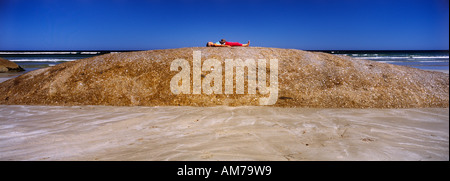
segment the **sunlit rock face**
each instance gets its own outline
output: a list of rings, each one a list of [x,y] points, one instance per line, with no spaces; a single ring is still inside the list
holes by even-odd
[[[143,51],[107,54],[65,63],[27,73],[16,78],[0,83],[0,104],[63,105],[102,105],[125,106],[242,106],[261,106],[261,99],[275,98],[269,106],[292,107],[339,108],[399,108],[422,107],[449,107],[449,74],[421,70],[413,68],[316,52],[288,49],[253,47],[194,47],[186,48]],[[186,60],[188,75],[182,78],[189,84],[189,90],[176,94],[171,87],[171,82],[184,69],[180,67],[171,71],[171,66],[176,59]],[[245,67],[244,76],[237,76],[237,67],[231,73],[226,67],[227,60],[255,61],[256,74],[252,74],[249,67]],[[214,86],[221,85],[219,92],[206,93],[205,88],[195,94],[194,89],[199,88],[194,81],[200,81],[201,85]],[[276,85],[276,90],[262,92],[258,84],[267,86]],[[243,81],[244,92],[237,93],[237,83]],[[265,83],[256,76],[261,72],[267,73]],[[207,60],[219,63],[214,66],[204,65]],[[233,82],[232,89],[226,90],[226,82]],[[261,59],[266,62],[265,71],[261,71]],[[200,71],[194,69],[196,60],[200,62]],[[277,60],[276,72],[269,64]],[[175,79],[178,86],[184,85],[182,79]],[[258,86],[249,86],[253,79]],[[200,54],[196,59],[194,51]],[[226,76],[228,70],[232,78]],[[277,79],[271,79],[275,74]]]
[[[16,72],[25,71],[24,69],[15,63],[3,58],[0,58],[0,73],[11,72]]]

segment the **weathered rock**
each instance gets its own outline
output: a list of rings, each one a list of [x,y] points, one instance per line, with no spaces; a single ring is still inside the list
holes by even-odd
[[[108,54],[56,65],[52,67],[36,70],[4,82],[0,84],[0,104],[78,105],[153,106],[181,105],[186,106],[206,106],[227,105],[231,106],[252,105],[259,105],[259,99],[268,96],[259,93],[253,94],[247,94],[247,81],[245,81],[245,94],[172,94],[170,87],[170,81],[179,71],[170,71],[170,64],[176,59],[184,59],[188,61],[192,69],[193,51],[201,51],[201,61],[212,58],[219,60],[222,64],[222,70],[224,78],[224,59],[267,59],[278,59],[278,99],[274,106],[292,107],[347,108],[397,108],[420,107],[449,107],[449,74],[421,70],[413,68],[322,53],[288,49],[249,47],[240,47],[221,48],[207,47],[187,48],[157,50]],[[202,79],[211,72],[202,71]],[[191,93],[192,91],[192,70],[191,71]]]
[[[0,73],[9,72],[15,72],[26,71],[21,67],[17,65],[17,64],[6,59],[0,58]]]

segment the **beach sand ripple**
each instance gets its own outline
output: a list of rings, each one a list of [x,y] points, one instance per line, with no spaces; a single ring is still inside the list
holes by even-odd
[[[103,106],[34,106],[0,105],[0,160],[445,160],[449,161],[449,108],[397,109],[333,109],[258,107],[251,106],[237,107],[222,106],[216,107],[125,107]]]

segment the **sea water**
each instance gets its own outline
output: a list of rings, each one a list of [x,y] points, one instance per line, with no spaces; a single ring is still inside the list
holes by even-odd
[[[99,55],[112,52],[110,51],[0,51],[0,57],[7,59],[17,64],[26,70],[24,73],[38,69],[56,65],[62,63],[90,57]]]
[[[372,60],[373,61],[387,63],[404,66],[412,67],[425,70],[431,70],[445,72],[449,72],[449,50],[406,50],[400,51],[396,50],[382,51],[366,50],[364,51],[323,51],[325,52],[334,54],[339,55],[348,56],[360,59]]]

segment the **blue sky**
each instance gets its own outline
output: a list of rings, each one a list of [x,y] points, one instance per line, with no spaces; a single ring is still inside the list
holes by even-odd
[[[284,0],[275,1],[261,0],[211,0],[207,1],[195,0],[148,0],[144,1],[116,0],[106,1],[78,0],[0,0],[0,50],[136,50],[159,49],[204,46],[209,41],[217,41],[222,38],[243,43],[251,39],[251,46],[290,48],[309,50],[407,50],[432,49],[449,50],[449,0],[382,0],[378,1],[354,0],[333,1],[329,0],[312,0],[306,1]]]

